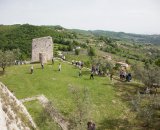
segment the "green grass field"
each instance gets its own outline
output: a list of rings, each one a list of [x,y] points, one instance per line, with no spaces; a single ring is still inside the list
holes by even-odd
[[[30,69],[31,65],[13,66],[6,69],[5,75],[1,76],[0,79],[10,90],[14,92],[15,96],[19,99],[30,97],[41,94],[43,94],[52,102],[59,112],[63,114],[67,118],[69,118],[71,113],[75,110],[75,105],[72,98],[71,94],[69,91],[69,86],[77,87],[81,89],[86,88],[88,89],[88,93],[90,110],[88,114],[89,115],[88,120],[93,120],[96,124],[98,130],[111,129],[116,129],[120,124],[116,125],[117,121],[121,122],[126,116],[131,120],[127,104],[122,101],[117,94],[114,86],[112,81],[110,81],[108,77],[100,77],[96,76],[94,80],[90,80],[90,73],[87,69],[82,69],[82,77],[78,77],[78,70],[76,67],[66,63],[61,62],[62,65],[62,70],[60,73],[58,70],[58,65],[61,61],[55,61],[54,65],[49,64],[45,64],[42,71],[40,64],[34,64],[34,73],[30,75]],[[35,112],[39,113],[42,109],[39,103],[32,102],[28,102],[30,103],[25,103],[29,111],[34,118],[35,122],[39,121]],[[48,129],[43,127],[42,129]]]
[[[32,115],[33,119],[38,127],[39,127],[40,130],[61,130],[59,126],[54,122],[52,120],[50,116],[45,114],[45,112],[43,108],[39,102],[37,101],[32,101],[28,102],[24,103],[24,104],[27,108],[30,114]]]

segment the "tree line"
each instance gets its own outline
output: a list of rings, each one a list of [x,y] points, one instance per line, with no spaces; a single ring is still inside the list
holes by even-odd
[[[76,38],[76,34],[67,30],[64,30],[58,26],[53,27],[47,26],[37,26],[26,24],[22,25],[0,25],[0,50],[6,51],[7,50],[19,49],[21,51],[22,55],[22,57],[20,58],[24,59],[29,58],[31,55],[31,47],[32,39],[40,37],[49,36],[51,36],[57,43],[62,44],[69,44],[63,39],[68,39],[66,38],[72,39]]]

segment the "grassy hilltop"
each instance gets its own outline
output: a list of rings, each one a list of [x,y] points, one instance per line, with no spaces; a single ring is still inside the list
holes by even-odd
[[[9,67],[4,75],[0,77],[0,79],[10,90],[14,92],[15,96],[19,99],[21,99],[38,95],[43,94],[52,102],[54,106],[67,120],[71,120],[76,114],[77,106],[70,89],[81,90],[77,92],[82,94],[83,98],[83,92],[84,88],[87,89],[87,99],[88,103],[84,102],[90,109],[85,109],[87,121],[92,120],[96,123],[97,130],[123,129],[143,129],[141,121],[136,119],[136,113],[132,109],[131,101],[136,93],[137,89],[143,85],[135,82],[128,83],[124,82],[119,82],[116,76],[113,81],[109,80],[109,77],[103,77],[95,76],[94,80],[89,79],[90,75],[90,71],[84,68],[82,70],[82,77],[78,77],[79,70],[74,66],[70,64],[61,62],[62,61],[56,61],[54,65],[49,64],[45,64],[44,69],[42,71],[40,64],[34,64],[34,73],[30,75],[30,65],[26,65]],[[44,112],[42,106],[36,101],[32,101],[30,102],[26,102],[25,104],[39,128],[42,130],[49,130],[51,129],[56,130],[60,129],[50,118],[50,116],[44,116]],[[58,65],[60,62],[62,65],[62,70],[60,73],[58,70]],[[86,127],[84,124],[84,128]]]
[[[40,64],[34,64],[34,72],[32,75],[29,73],[30,65],[16,66],[8,68],[6,74],[0,78],[1,81],[8,86],[9,89],[12,90],[18,99],[22,99],[28,97],[37,96],[35,95],[43,94],[50,100],[51,100],[56,107],[66,118],[70,118],[71,114],[76,108],[70,92],[69,91],[71,84],[75,88],[83,89],[84,87],[88,89],[89,107],[89,111],[88,120],[92,120],[97,123],[97,127],[103,127],[103,121],[107,119],[107,120],[111,120],[115,119],[119,120],[123,119],[123,117],[128,111],[127,104],[123,103],[117,96],[113,83],[109,79],[108,77],[97,77],[93,80],[89,80],[90,72],[84,68],[82,72],[83,76],[78,78],[78,70],[75,66],[69,65],[66,63],[62,63],[62,70],[60,73],[58,70],[58,66],[59,60],[53,65],[46,65],[44,70],[41,69]],[[34,120],[39,120],[39,115],[37,116],[36,113],[41,110],[41,106],[37,103],[33,101],[34,102],[26,103],[26,105],[32,115],[38,117]],[[113,124],[108,124],[109,125],[105,127],[111,128],[109,127]],[[119,126],[115,126],[115,128],[117,127]]]
[[[2,63],[0,60],[0,79],[15,95],[18,99],[22,99],[42,94],[47,97],[57,111],[63,115],[71,124],[74,130],[82,129],[86,129],[86,125],[87,121],[93,120],[96,125],[96,130],[112,130],[117,129],[130,130],[142,130],[148,129],[159,130],[160,126],[159,96],[160,90],[158,87],[157,95],[140,94],[136,92],[144,93],[147,87],[152,88],[153,83],[159,83],[160,61],[160,56],[159,35],[143,35],[120,33],[105,31],[88,31],[73,29],[66,29],[60,26],[37,26],[26,24],[22,25],[0,25],[0,53],[9,58],[8,53],[16,55],[7,60],[13,65],[14,60],[22,61],[31,59],[31,49],[32,39],[45,36],[52,36],[54,43],[54,56],[59,58],[58,52],[65,56],[67,61],[82,61],[85,67],[91,68],[92,65],[99,65],[99,69],[105,73],[105,76],[95,76],[94,80],[90,80],[90,70],[83,68],[82,71],[82,77],[78,77],[79,69],[71,64],[57,60],[53,66],[50,62],[44,65],[44,70],[42,70],[40,64],[33,64],[34,68],[34,73],[30,75],[30,64],[9,66],[8,62],[4,73],[2,73]],[[59,126],[52,120],[50,116],[38,101],[31,101],[24,103],[40,130],[60,130]],[[120,61],[129,64],[129,68],[125,70],[132,73],[133,79],[130,83],[119,79],[119,72],[121,68],[116,63]],[[58,64],[62,63],[62,71],[58,72]],[[113,80],[111,81],[108,77],[113,73]],[[0,57],[5,62],[4,58],[1,54]]]

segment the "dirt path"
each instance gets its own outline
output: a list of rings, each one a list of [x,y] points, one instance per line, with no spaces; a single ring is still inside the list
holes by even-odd
[[[68,130],[69,122],[65,120],[65,118],[55,109],[53,105],[48,107],[48,111],[51,117],[62,129],[63,130]],[[23,99],[20,100],[22,103],[35,100],[38,100],[43,107],[47,107],[49,104],[50,106],[49,101],[42,93],[42,95],[38,95],[36,96]]]
[[[62,60],[61,58],[54,58],[57,60],[61,60],[61,61],[72,65],[72,63],[66,60]],[[92,70],[90,68],[84,67],[82,67],[88,70]]]

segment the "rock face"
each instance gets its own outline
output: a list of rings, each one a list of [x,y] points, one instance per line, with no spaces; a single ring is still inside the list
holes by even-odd
[[[5,117],[6,117],[5,113],[2,108],[2,104],[0,100],[0,129],[5,130],[7,130]]]
[[[28,112],[24,105],[8,90],[6,86],[1,83],[0,84],[0,130],[25,130],[36,129],[36,126]]]
[[[53,57],[53,44],[52,37],[48,36],[47,37],[43,37],[34,39],[32,41],[32,62],[38,62],[45,63],[48,61],[46,60],[51,60]]]

